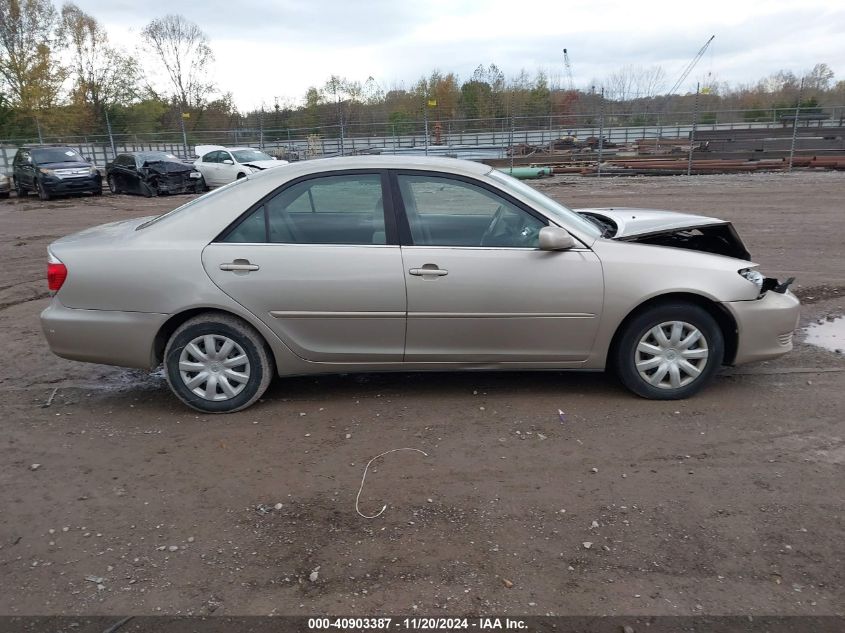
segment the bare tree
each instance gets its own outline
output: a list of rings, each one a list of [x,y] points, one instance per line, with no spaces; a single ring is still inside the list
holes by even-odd
[[[50,0],[0,0],[0,81],[10,96],[12,104],[26,111],[51,107],[56,104],[64,75],[63,70],[53,57],[57,21],[56,12]]]
[[[806,76],[805,81],[805,86],[810,89],[817,90],[829,90],[834,76],[834,71],[825,63],[817,63]]]
[[[142,31],[143,40],[152,47],[159,61],[163,66],[172,88],[172,96],[182,108],[201,107],[215,87],[207,76],[210,64],[215,60],[207,36],[196,24],[179,15],[172,14],[151,21]]]
[[[109,106],[118,103],[129,103],[138,96],[139,70],[134,58],[110,46],[107,33],[96,19],[82,11],[79,7],[72,3],[67,3],[61,9],[61,30],[63,37],[69,46],[72,58],[71,73],[74,84],[72,95],[75,102],[90,104],[96,116],[100,114]]]
[[[665,71],[659,66],[646,67],[627,65],[610,75],[604,83],[607,98],[616,101],[627,101],[637,98],[650,98],[658,94],[665,85]]]

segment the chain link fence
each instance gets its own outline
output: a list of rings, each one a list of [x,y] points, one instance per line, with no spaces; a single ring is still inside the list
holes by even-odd
[[[156,150],[166,151],[187,159],[194,159],[197,145],[252,146],[281,158],[295,160],[367,153],[407,153],[437,155],[476,160],[498,159],[575,142],[606,151],[612,147],[652,141],[656,147],[665,139],[687,139],[691,148],[694,128],[697,135],[715,131],[768,129],[782,136],[785,130],[844,127],[845,106],[835,106],[811,113],[775,108],[769,109],[685,111],[668,114],[652,111],[617,111],[609,101],[607,108],[600,102],[594,113],[501,116],[482,118],[447,118],[435,107],[426,109],[415,119],[346,122],[339,107],[336,123],[304,127],[277,127],[271,114],[234,118],[232,125],[218,129],[191,129],[191,119],[176,118],[163,125],[160,118],[145,119],[103,115],[102,120],[89,122],[89,133],[61,133],[62,119],[53,116],[49,128],[33,118],[27,134],[0,140],[0,168],[8,174],[15,153],[20,146],[36,143],[69,145],[100,167],[111,161],[118,152]],[[776,139],[768,144],[771,151],[782,150],[783,143]]]

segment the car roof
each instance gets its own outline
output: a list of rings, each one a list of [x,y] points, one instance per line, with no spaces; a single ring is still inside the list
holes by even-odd
[[[71,149],[76,152],[77,151],[73,146],[66,144],[32,144],[30,145],[24,145],[19,147],[19,150],[48,149],[53,148],[64,148]]]
[[[267,170],[250,175],[248,178],[256,180],[260,178],[280,178],[284,175],[285,181],[296,172],[306,175],[323,171],[332,171],[362,169],[398,169],[432,171],[442,171],[458,175],[477,176],[488,174],[493,168],[486,164],[460,159],[418,156],[369,155],[365,156],[337,157],[309,160],[291,163],[285,166],[283,172],[276,170]]]

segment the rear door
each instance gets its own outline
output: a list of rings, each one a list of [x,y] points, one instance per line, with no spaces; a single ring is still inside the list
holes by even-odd
[[[389,196],[383,196],[388,174],[373,170],[331,172],[294,180],[258,204],[203,251],[203,263],[208,274],[219,287],[263,321],[298,355],[308,360],[324,362],[360,362],[401,361],[404,347],[406,298],[401,255]],[[384,200],[388,199],[387,223]]]
[[[431,172],[397,172],[393,177],[398,200],[403,262],[408,298],[408,315],[405,360],[409,362],[577,362],[587,358],[595,337],[603,300],[603,277],[600,263],[595,253],[584,247],[555,252],[539,250],[539,231],[549,220],[493,187],[472,179]]]
[[[219,157],[221,152],[217,150],[206,153],[200,158],[200,170],[206,182],[210,186],[218,186],[222,184],[220,180],[219,169]]]

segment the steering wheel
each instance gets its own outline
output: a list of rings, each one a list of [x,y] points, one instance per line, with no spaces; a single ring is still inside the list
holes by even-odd
[[[480,243],[480,246],[488,246],[487,241],[495,235],[495,232],[501,222],[505,212],[505,208],[501,205],[499,205],[489,225],[482,236]]]

